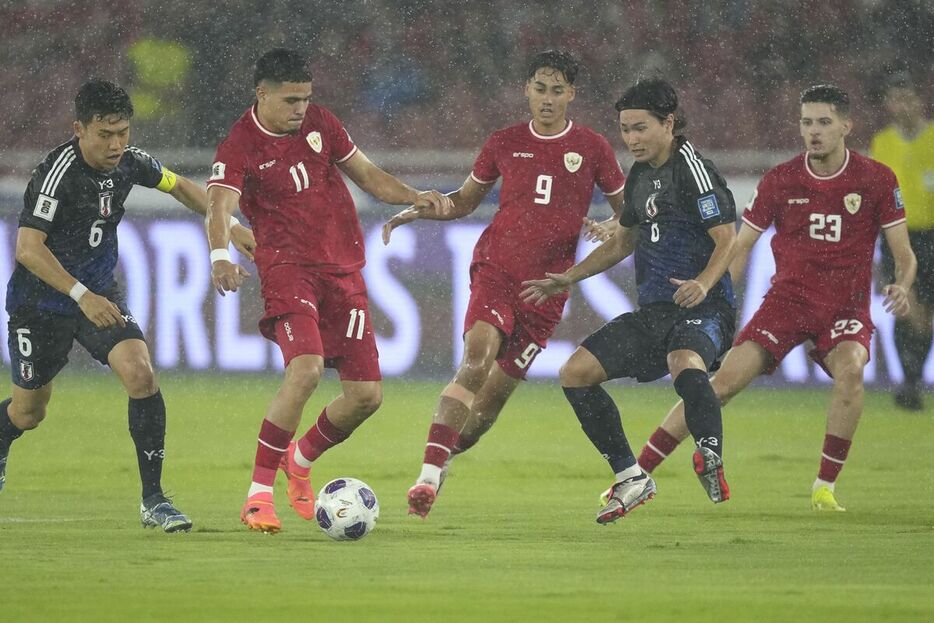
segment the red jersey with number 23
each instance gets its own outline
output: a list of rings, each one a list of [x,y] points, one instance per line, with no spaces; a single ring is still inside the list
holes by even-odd
[[[359,270],[365,263],[363,236],[352,198],[336,165],[351,158],[357,149],[339,119],[324,107],[310,104],[299,131],[293,134],[275,134],[261,126],[253,106],[234,124],[227,138],[219,145],[208,186],[221,186],[240,193],[240,208],[249,221],[257,242],[255,261],[261,273],[278,264],[300,264],[321,272],[347,273]]]
[[[493,183],[502,175],[499,209],[476,245],[472,262],[494,264],[517,281],[542,278],[545,272],[561,273],[573,264],[584,217],[589,210],[595,183],[608,196],[622,191],[626,179],[606,138],[588,128],[569,122],[567,128],[558,135],[544,136],[535,132],[531,122],[518,124],[495,132],[486,142],[476,160],[471,176],[479,184]]]
[[[743,215],[745,224],[761,232],[774,223],[776,230],[771,242],[776,266],[772,289],[806,302],[817,310],[868,305],[870,300],[871,275],[876,241],[881,229],[905,222],[904,208],[894,172],[881,163],[847,150],[844,165],[836,174],[824,177],[816,175],[809,166],[805,153],[768,171],[760,182],[752,202]]]

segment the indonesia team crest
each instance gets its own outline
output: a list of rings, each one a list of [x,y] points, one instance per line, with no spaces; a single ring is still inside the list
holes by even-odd
[[[583,159],[581,155],[575,152],[569,152],[564,155],[564,163],[566,168],[569,172],[574,173],[580,168]]]
[[[320,154],[322,149],[322,140],[320,132],[314,131],[306,135],[306,140],[310,146],[315,152]]]
[[[112,199],[114,193],[110,191],[107,191],[99,194],[99,215],[106,218],[110,216],[112,212]]]
[[[861,204],[861,195],[857,193],[850,193],[844,197],[844,203],[847,210],[850,214],[855,215],[860,208]]]

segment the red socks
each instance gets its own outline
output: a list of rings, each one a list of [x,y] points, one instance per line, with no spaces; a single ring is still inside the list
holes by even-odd
[[[672,452],[676,449],[680,442],[661,427],[659,427],[651,436],[638,457],[638,463],[643,470],[650,473]]]
[[[851,440],[847,440],[833,435],[827,434],[824,441],[819,473],[818,479],[831,483],[835,482],[846,460],[851,444]]]
[[[309,462],[313,462],[328,449],[346,440],[351,434],[338,429],[326,418],[326,407],[321,413],[315,424],[297,443],[298,448],[302,456]]]
[[[452,428],[442,424],[432,424],[430,428],[424,456],[424,463],[436,466],[440,468],[451,454],[459,436],[459,432]]]
[[[271,487],[273,486],[279,463],[293,436],[293,432],[282,429],[264,418],[260,430],[252,479],[254,483]]]

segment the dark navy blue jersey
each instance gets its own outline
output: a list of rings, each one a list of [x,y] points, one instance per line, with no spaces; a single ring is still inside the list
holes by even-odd
[[[685,138],[678,136],[674,151],[667,162],[657,169],[646,163],[635,163],[629,173],[624,192],[625,204],[619,223],[625,227],[639,226],[639,239],[635,252],[636,280],[640,306],[658,302],[672,302],[677,287],[669,282],[670,277],[684,280],[696,278],[706,267],[716,245],[707,232],[714,226],[735,222],[736,212],[734,199],[723,178],[711,162],[700,155]],[[707,299],[722,298],[735,307],[730,275],[728,271],[708,293]]]
[[[134,185],[170,190],[174,186],[175,176],[152,157],[135,147],[128,147],[116,167],[107,172],[94,169],[83,160],[76,138],[53,150],[35,170],[24,194],[24,207],[19,219],[19,225],[47,233],[46,245],[68,273],[97,294],[113,286],[118,254],[117,227],[124,214],[124,203]],[[54,313],[73,314],[78,312],[78,306],[69,296],[54,289],[17,262],[7,287],[6,309],[9,314],[26,304]]]

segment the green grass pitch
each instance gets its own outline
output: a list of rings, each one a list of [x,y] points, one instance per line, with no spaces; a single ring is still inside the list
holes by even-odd
[[[279,378],[251,376],[166,377],[161,380],[170,415],[164,481],[178,505],[196,521],[193,533],[168,535],[139,527],[135,458],[126,428],[126,397],[112,376],[67,374],[58,382],[46,423],[14,444],[0,503],[0,621],[485,621],[783,621],[934,621],[934,420],[930,415],[895,412],[886,393],[868,393],[864,418],[836,492],[847,513],[817,514],[809,509],[809,491],[818,466],[828,391],[749,390],[725,409],[726,465],[734,499],[717,507],[708,502],[689,466],[689,454],[683,446],[656,473],[658,497],[607,528],[594,523],[598,495],[610,482],[609,470],[584,436],[557,385],[531,383],[519,389],[498,424],[477,448],[458,460],[431,516],[424,521],[406,515],[405,493],[418,472],[429,419],[442,383],[387,381],[383,408],[346,443],[323,456],[312,475],[317,486],[337,476],[357,476],[372,485],[382,505],[377,529],[361,542],[334,542],[287,507],[281,478],[276,492],[284,532],[273,536],[247,532],[237,518],[249,480],[258,425]],[[611,386],[636,452],[671,404],[675,394],[668,384],[651,387]],[[306,410],[303,431],[339,386],[331,380],[322,384]]]

